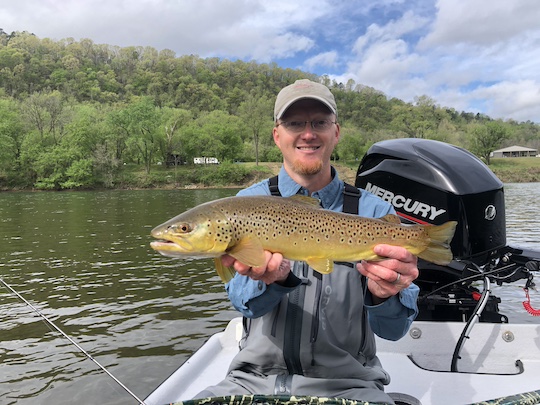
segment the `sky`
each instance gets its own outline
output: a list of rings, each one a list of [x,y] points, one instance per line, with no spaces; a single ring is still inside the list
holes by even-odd
[[[352,78],[356,83],[380,90],[387,96],[414,103],[416,97],[429,96],[437,105],[508,120],[540,122],[540,5],[536,0],[161,0],[4,0],[0,6],[0,26],[5,32],[28,31],[42,38],[57,40],[90,38],[94,43],[121,46],[150,46],[159,50],[170,49],[178,56],[189,54],[263,63],[276,63],[279,67],[297,69],[329,77],[343,83]]]

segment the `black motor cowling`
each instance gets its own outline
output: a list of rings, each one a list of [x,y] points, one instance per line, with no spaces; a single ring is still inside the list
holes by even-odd
[[[503,184],[482,161],[466,150],[441,142],[431,140],[407,138],[380,142],[373,145],[364,157],[359,166],[356,179],[356,186],[367,190],[392,203],[400,216],[407,220],[424,224],[441,224],[449,220],[456,220],[458,224],[451,246],[454,257],[458,259],[468,259],[483,265],[493,252],[506,245],[505,209],[504,202]]]
[[[524,278],[532,281],[532,277],[524,263],[531,260],[537,264],[540,259],[540,254],[533,253],[534,257],[528,257],[523,250],[511,248],[506,245],[506,226],[503,184],[485,164],[474,155],[462,148],[438,141],[412,138],[384,141],[374,144],[364,156],[358,168],[355,185],[368,191],[391,203],[403,222],[438,225],[452,219],[459,222],[451,244],[454,260],[446,267],[419,260],[420,277],[414,282],[420,287],[419,320],[461,321],[470,317],[478,300],[479,293],[472,283],[479,280],[483,269],[491,275],[497,275],[496,281],[512,282]],[[489,322],[506,322],[507,318],[498,312],[499,297],[491,296],[480,319]]]

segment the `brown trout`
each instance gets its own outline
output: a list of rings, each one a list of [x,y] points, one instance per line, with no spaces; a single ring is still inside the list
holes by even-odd
[[[222,267],[219,257],[226,254],[251,267],[258,267],[264,264],[264,250],[281,253],[286,259],[305,261],[315,270],[324,274],[333,272],[333,261],[382,260],[372,250],[377,243],[401,246],[421,258],[434,263],[444,265],[449,263],[453,257],[449,245],[454,233],[457,222],[451,221],[439,226],[431,225],[402,225],[397,215],[387,215],[379,219],[369,218],[322,209],[316,199],[304,196],[282,197],[264,196],[226,197],[202,204],[179,215],[152,230],[151,235],[160,240],[151,242],[151,247],[165,256],[184,258],[215,258],[216,269],[223,282],[228,282],[234,275],[234,270]]]

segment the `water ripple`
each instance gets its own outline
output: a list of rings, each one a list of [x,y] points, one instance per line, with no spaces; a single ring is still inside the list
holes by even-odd
[[[144,397],[195,351],[212,334],[222,329],[229,319],[237,315],[228,301],[223,286],[210,260],[174,260],[158,255],[149,248],[151,228],[186,209],[210,200],[234,194],[236,190],[209,190],[161,191],[154,190],[66,193],[0,193],[0,270],[1,276],[138,395]],[[39,403],[72,404],[132,404],[132,399],[108,377],[15,297],[4,291],[0,293],[0,364],[0,403],[22,405]],[[539,220],[536,209],[540,194],[540,185],[505,184],[508,243],[540,249],[538,238]],[[494,294],[505,297],[500,308],[512,321],[539,322],[538,318],[531,317],[522,309],[523,291],[518,285],[494,287]],[[535,294],[530,297],[540,306],[540,297]]]

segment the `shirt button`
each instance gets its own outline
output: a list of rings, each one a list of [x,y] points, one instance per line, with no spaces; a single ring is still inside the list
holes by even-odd
[[[261,290],[263,289],[263,282],[259,280],[258,283],[258,289]]]

